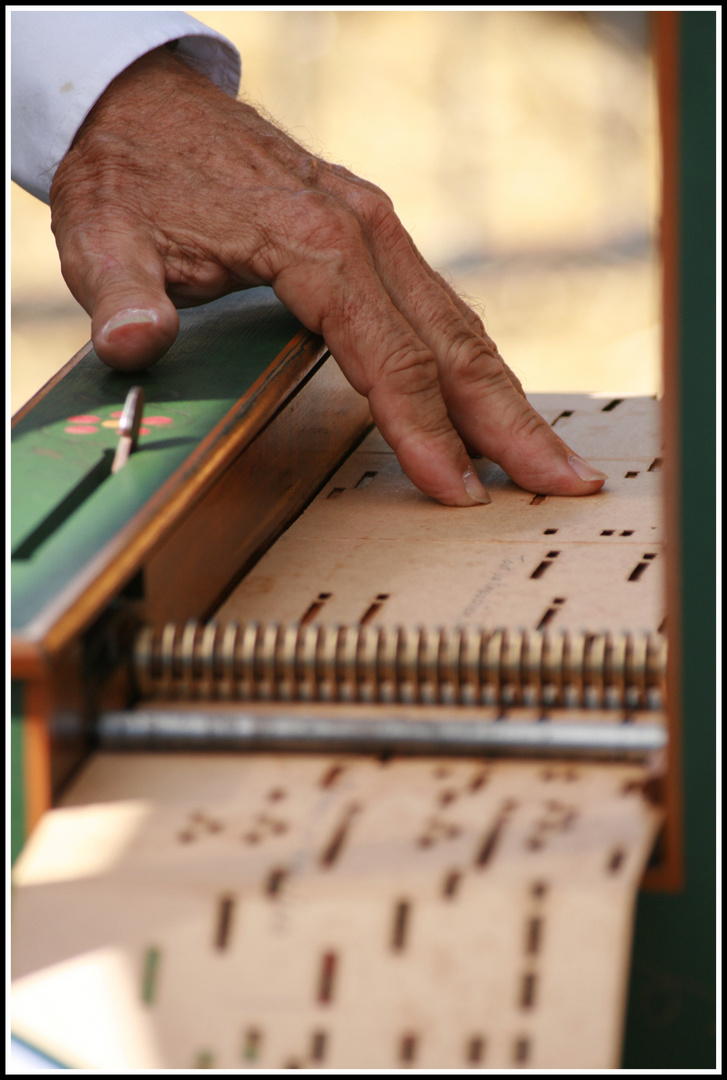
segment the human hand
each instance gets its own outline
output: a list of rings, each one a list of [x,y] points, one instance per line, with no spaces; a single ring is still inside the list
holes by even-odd
[[[95,105],[57,169],[50,194],[52,221],[65,281],[92,319],[92,341],[98,356],[112,367],[130,371],[148,367],[168,349],[179,331],[177,308],[207,302],[231,291],[267,284],[308,329],[322,336],[353,387],[368,398],[371,415],[410,479],[423,491],[446,504],[463,506],[489,501],[466,452],[464,443],[500,464],[518,485],[541,494],[585,495],[600,490],[606,477],[573,453],[528,403],[517,377],[509,370],[478,317],[421,257],[381,189],[310,154],[246,104],[233,100],[168,50],[161,48],[144,56],[117,77]]]

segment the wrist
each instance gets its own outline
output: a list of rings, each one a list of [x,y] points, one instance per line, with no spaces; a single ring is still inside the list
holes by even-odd
[[[161,136],[167,129],[173,116],[175,124],[182,122],[185,107],[199,101],[203,95],[211,93],[226,102],[230,101],[229,96],[219,89],[201,72],[195,69],[193,61],[177,54],[165,44],[145,54],[116,76],[94,104],[76,133],[67,156],[80,151],[98,136],[120,136],[128,144],[134,142],[143,131],[154,139],[154,131]]]

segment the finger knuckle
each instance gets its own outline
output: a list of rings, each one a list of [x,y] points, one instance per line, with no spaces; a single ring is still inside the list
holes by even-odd
[[[320,191],[307,190],[296,194],[290,199],[289,212],[289,228],[296,246],[308,252],[315,251],[346,251],[361,245],[361,232],[354,216],[338,200]]]
[[[296,171],[301,182],[307,186],[312,188],[316,186],[318,182],[320,169],[320,160],[311,154],[305,154],[298,164]]]
[[[368,235],[389,243],[405,235],[403,227],[394,209],[393,202],[383,190],[367,182],[359,181],[348,185],[344,195],[345,201],[357,218]]]
[[[406,446],[425,445],[434,452],[440,444],[444,448],[451,445],[453,429],[443,400],[438,385],[425,378],[420,380],[418,376],[413,380],[380,379],[367,391],[372,414],[379,425],[383,420],[387,433],[387,440],[398,455]]]
[[[481,338],[472,334],[471,329],[467,329],[454,334],[450,343],[445,363],[452,378],[463,385],[481,384],[495,390],[500,386],[505,387],[509,380],[503,362]]]
[[[390,200],[382,193],[368,193],[364,198],[361,213],[368,231],[376,240],[393,246],[406,240],[406,234]]]
[[[438,371],[436,361],[430,352],[411,343],[404,343],[389,353],[382,367],[381,377],[396,393],[408,395],[420,395],[432,392],[439,393]]]
[[[526,402],[518,396],[513,402],[510,423],[510,429],[514,439],[526,441],[538,433],[544,431],[551,432],[550,427],[542,417]]]
[[[361,212],[365,219],[371,223],[374,228],[402,227],[391,200],[381,189],[371,188],[363,190],[360,194],[360,206]]]
[[[467,320],[475,333],[485,338],[488,338],[482,318],[474,311],[469,306],[465,304],[463,310],[464,316]],[[492,347],[497,351],[496,345],[492,341]]]

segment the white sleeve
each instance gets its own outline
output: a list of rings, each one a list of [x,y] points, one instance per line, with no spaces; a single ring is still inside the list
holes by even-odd
[[[238,93],[241,70],[239,53],[228,40],[181,11],[159,10],[130,11],[60,10],[16,10],[11,12],[11,178],[35,196],[48,203],[51,183],[56,169],[89,111],[111,81],[142,55],[170,41],[179,40],[178,51],[195,59],[195,66],[232,97]]]

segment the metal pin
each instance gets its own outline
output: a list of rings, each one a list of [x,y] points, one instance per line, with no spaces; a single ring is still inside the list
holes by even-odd
[[[130,454],[136,449],[142,418],[144,403],[144,394],[142,386],[131,387],[127,394],[117,430],[120,436],[110,473],[117,473],[128,461]]]

